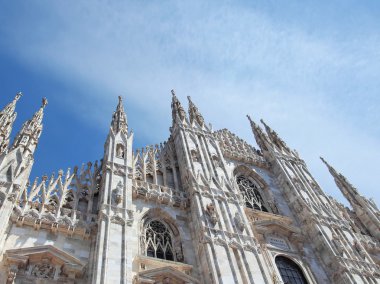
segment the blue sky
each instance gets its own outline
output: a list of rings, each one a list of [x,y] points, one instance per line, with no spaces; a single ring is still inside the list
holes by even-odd
[[[49,100],[44,121],[44,130],[35,156],[36,160],[32,176],[39,176],[98,159],[102,156],[104,143],[118,95],[123,95],[128,116],[129,128],[135,131],[134,149],[167,140],[171,123],[170,90],[174,88],[181,101],[187,106],[186,96],[190,95],[214,129],[227,128],[254,145],[255,143],[245,114],[250,114],[257,122],[261,117],[278,132],[291,148],[296,148],[326,192],[342,201],[340,194],[327,170],[317,157],[321,155],[348,178],[363,194],[380,202],[380,192],[378,183],[380,152],[380,129],[379,125],[380,101],[380,5],[377,1],[119,1],[0,1],[0,104],[2,108],[20,90],[25,96],[18,102],[16,129],[38,109],[41,97],[46,96]]]

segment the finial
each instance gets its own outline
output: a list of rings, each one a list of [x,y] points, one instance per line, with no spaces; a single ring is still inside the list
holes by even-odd
[[[254,122],[250,116],[250,115],[247,114],[247,117],[251,125],[251,127],[256,127],[256,123]]]
[[[269,128],[269,126],[265,123],[263,119],[260,119],[260,122],[267,128]]]
[[[45,96],[42,100],[42,108],[45,108],[48,103],[48,101],[46,97]]]
[[[174,89],[172,89],[171,92],[173,97],[177,96],[176,95]]]
[[[331,165],[322,157],[320,157],[320,158],[325,165],[331,170],[334,170],[335,171],[335,169],[333,169]]]
[[[23,95],[22,92],[18,92],[15,97],[14,100],[17,101],[18,101],[21,96]]]
[[[118,99],[121,104],[122,101],[122,97],[120,96],[118,96]]]

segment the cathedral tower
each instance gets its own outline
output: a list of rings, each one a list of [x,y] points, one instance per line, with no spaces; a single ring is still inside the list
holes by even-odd
[[[100,188],[100,192],[98,230],[96,242],[95,265],[95,272],[92,276],[92,283],[128,283],[132,282],[131,269],[132,254],[127,241],[127,226],[131,218],[132,191],[131,184],[128,174],[132,167],[132,153],[133,133],[128,133],[127,117],[124,111],[122,98],[119,95],[119,101],[116,110],[113,114],[111,124],[104,148],[104,153],[102,165],[102,178]]]
[[[277,133],[261,120],[265,128],[266,133],[255,123],[249,118],[255,138],[262,151],[265,158],[271,163],[273,171],[288,203],[302,230],[312,246],[315,256],[309,255],[309,261],[315,260],[322,263],[323,269],[327,275],[328,279],[319,279],[319,281],[331,283],[378,283],[377,265],[363,247],[361,237],[355,233],[349,224],[349,219],[345,218],[341,208],[337,204],[337,202],[325,194],[310,173],[304,161],[298,156],[297,152],[290,149]],[[353,266],[357,266],[359,270],[353,270]],[[367,273],[358,272],[360,270]]]

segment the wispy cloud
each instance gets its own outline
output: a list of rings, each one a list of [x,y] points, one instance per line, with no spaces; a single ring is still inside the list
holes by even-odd
[[[94,1],[56,2],[40,1],[7,7],[0,30],[3,39],[2,46],[16,57],[41,70],[47,70],[78,88],[77,94],[62,94],[57,90],[56,95],[65,96],[64,102],[81,118],[104,129],[109,123],[109,110],[113,109],[116,95],[124,94],[130,123],[135,130],[138,143],[153,143],[166,139],[170,122],[170,89],[175,88],[181,99],[190,94],[208,120],[218,128],[227,127],[249,141],[253,140],[245,115],[249,113],[257,119],[263,117],[282,135],[291,147],[297,148],[325,189],[336,196],[332,179],[317,158],[322,154],[355,183],[364,194],[372,196],[380,203],[375,177],[379,171],[378,165],[380,137],[379,119],[380,107],[378,96],[380,84],[377,78],[380,73],[380,56],[378,27],[380,22],[370,7],[341,7],[336,3],[291,5],[287,7],[279,5],[242,3],[191,1],[164,1],[154,2],[142,1],[116,2]]]

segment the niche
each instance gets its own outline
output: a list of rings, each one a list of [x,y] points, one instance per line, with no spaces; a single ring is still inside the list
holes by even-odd
[[[116,147],[116,156],[119,158],[124,158],[125,156],[124,145],[120,143],[118,143]]]

